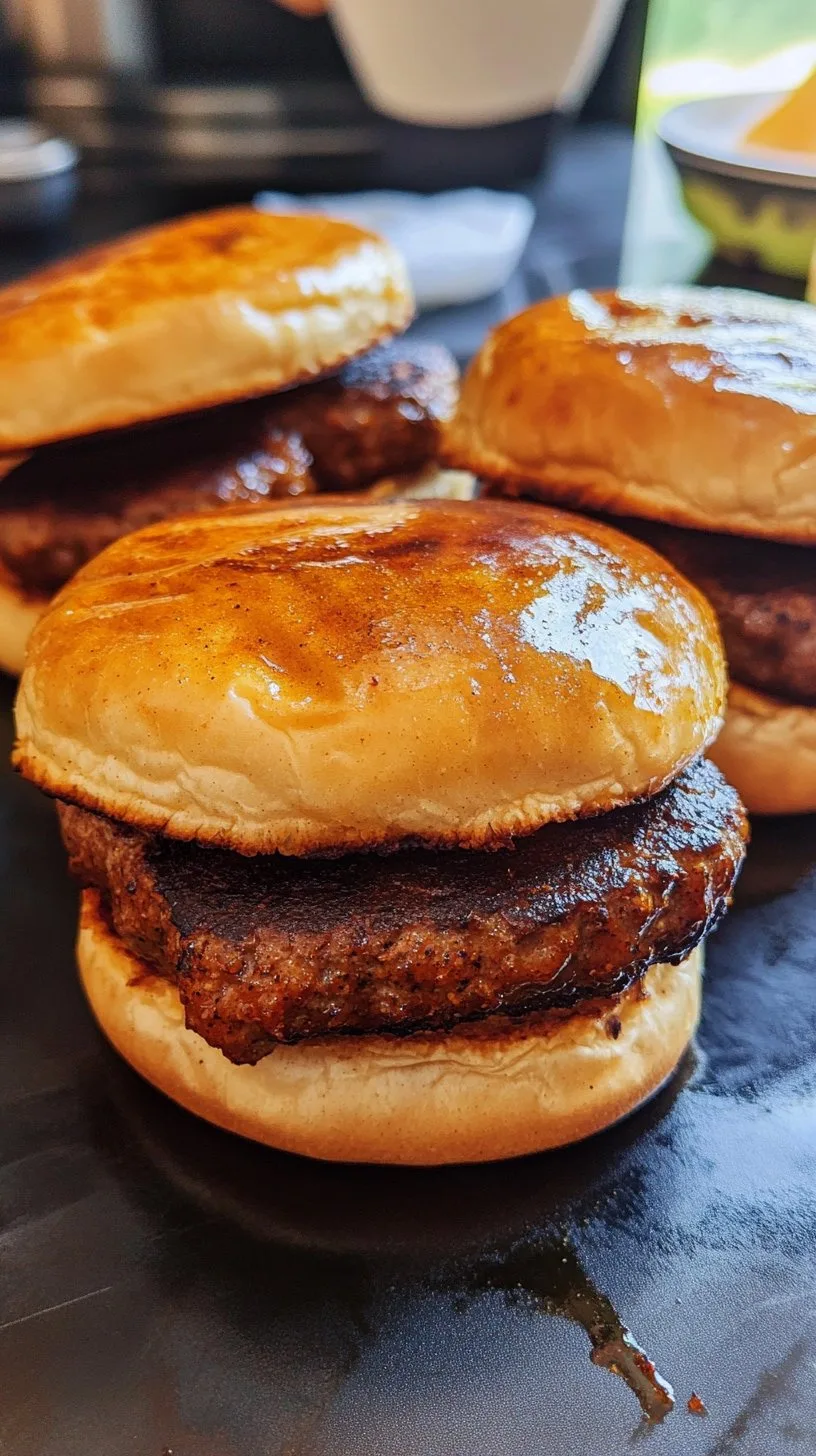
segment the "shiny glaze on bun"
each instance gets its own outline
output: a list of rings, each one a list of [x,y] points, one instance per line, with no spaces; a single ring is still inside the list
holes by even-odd
[[[816,542],[816,310],[808,305],[742,291],[691,287],[596,293],[581,291],[537,304],[497,327],[468,371],[448,442],[448,461],[492,480],[499,491],[617,515],[640,516],[703,529],[801,542]]]
[[[723,650],[712,610],[698,592],[648,548],[600,524],[521,503],[430,501],[364,505],[328,497],[320,503],[165,522],[122,539],[97,557],[61,592],[32,635],[18,701],[18,767],[50,792],[134,824],[251,853],[276,850],[298,854],[404,844],[490,846],[549,821],[607,809],[654,793],[704,750],[720,726],[725,688]]]

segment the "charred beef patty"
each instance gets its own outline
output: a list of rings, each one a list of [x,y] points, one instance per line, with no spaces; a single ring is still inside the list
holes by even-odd
[[[816,704],[816,552],[813,548],[682,529],[652,522],[624,520],[612,523],[654,547],[705,593],[718,614],[732,678],[774,696],[809,705]]]
[[[458,372],[449,351],[434,343],[398,341],[381,347],[346,365],[336,377],[280,394],[226,406],[160,424],[42,448],[6,477],[0,488],[0,564],[30,597],[49,597],[86,562],[117,538],[159,520],[196,511],[323,490],[345,490],[363,487],[384,476],[415,473],[437,457],[441,425],[454,407]]]
[[[653,963],[681,961],[719,920],[728,902],[743,853],[746,825],[739,799],[712,764],[702,760],[652,800],[592,819],[553,825],[499,852],[408,852],[307,861],[273,855],[251,858],[144,834],[79,808],[61,805],[61,824],[73,871],[84,883],[101,889],[115,930],[135,955],[177,983],[188,1025],[235,1062],[255,1062],[280,1043],[334,1033],[396,1032],[445,1027],[497,1013],[519,1016],[620,994]]]
[[[281,426],[301,439],[313,461],[312,472],[320,490],[350,491],[392,474],[412,474],[440,456],[442,424],[453,414],[458,394],[458,368],[446,347],[432,342],[401,339],[378,348],[347,364],[336,378],[293,391],[281,398]]]

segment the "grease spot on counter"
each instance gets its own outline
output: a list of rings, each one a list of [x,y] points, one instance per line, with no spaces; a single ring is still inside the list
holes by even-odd
[[[473,1272],[471,1290],[501,1290],[511,1302],[525,1304],[542,1313],[566,1318],[581,1326],[590,1340],[590,1361],[622,1380],[636,1397],[646,1421],[659,1424],[674,1410],[675,1398],[672,1386],[659,1372],[654,1362],[623,1323],[610,1300],[596,1288],[567,1240],[557,1240],[551,1243],[523,1247],[497,1261]]]

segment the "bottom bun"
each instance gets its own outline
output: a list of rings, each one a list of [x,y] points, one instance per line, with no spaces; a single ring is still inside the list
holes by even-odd
[[[255,1066],[236,1066],[186,1027],[176,988],[136,960],[106,924],[96,891],[83,894],[78,949],[81,977],[90,1005],[103,1032],[135,1070],[179,1104],[215,1125],[280,1149],[333,1161],[425,1165],[488,1161],[531,1153],[580,1140],[618,1121],[658,1090],[675,1069],[695,1029],[699,1013],[703,956],[700,947],[678,967],[654,966],[642,984],[599,1012],[544,1019],[530,1026],[474,1024],[449,1033],[337,1038],[280,1047]]]
[[[27,596],[5,575],[0,575],[0,670],[14,676],[19,676],[23,668],[28,639],[36,623],[48,604],[47,599],[34,599]]]
[[[736,789],[749,812],[760,815],[810,813],[816,811],[816,708],[779,700],[736,682],[730,684],[725,726],[708,754]]]

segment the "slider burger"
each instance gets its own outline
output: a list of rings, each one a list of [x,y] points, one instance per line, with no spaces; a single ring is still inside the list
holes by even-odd
[[[448,460],[479,473],[495,493],[533,498],[620,518],[620,527],[647,540],[704,591],[717,610],[732,677],[725,728],[711,753],[752,811],[764,814],[816,811],[816,310],[811,306],[739,291],[685,287],[597,294],[578,292],[537,305],[498,327],[471,366],[449,437]]]
[[[77,957],[88,1000],[107,1038],[144,1077],[203,1119],[277,1147],[326,1159],[425,1164],[505,1158],[583,1138],[633,1110],[671,1075],[697,1025],[703,939],[724,913],[744,851],[745,821],[738,797],[703,755],[719,728],[726,682],[721,644],[708,602],[649,549],[604,525],[528,504],[448,501],[364,503],[328,495],[323,500],[161,522],[110,545],[65,587],[35,628],[17,700],[16,767],[56,799],[72,868],[84,886]]]
[[[326,490],[350,490],[390,477],[421,473],[438,455],[440,425],[456,402],[457,371],[449,352],[435,344],[393,342],[373,348],[408,324],[413,309],[403,264],[389,244],[349,224],[309,215],[279,216],[239,208],[185,218],[81,255],[0,291],[0,490],[0,667],[19,672],[29,631],[50,598],[82,564],[119,536],[164,517]]]

